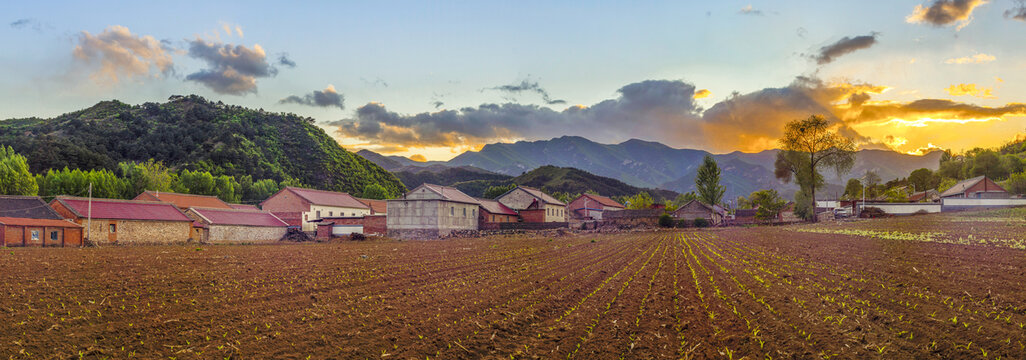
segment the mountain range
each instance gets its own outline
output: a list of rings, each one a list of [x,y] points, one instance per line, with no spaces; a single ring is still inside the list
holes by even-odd
[[[702,150],[673,148],[661,143],[633,139],[617,144],[602,144],[577,136],[565,136],[546,140],[488,144],[479,151],[468,151],[448,161],[417,162],[401,156],[386,156],[362,149],[358,154],[392,172],[444,171],[450,168],[460,168],[468,172],[488,172],[512,176],[517,176],[545,165],[574,168],[605,177],[616,179],[635,187],[664,189],[682,193],[695,190],[694,179],[704,156],[711,154],[721,168],[721,182],[726,188],[725,198],[731,198],[762,189],[776,189],[784,196],[791,197],[798,188],[793,184],[786,184],[776,179],[773,172],[777,150],[768,150],[755,153],[734,152],[725,154],[712,154]],[[921,168],[937,169],[942,152],[936,151],[922,156],[902,154],[890,150],[859,150],[853,170],[839,176],[829,171],[823,172],[828,184],[824,190],[818,191],[819,197],[837,197],[843,190],[843,185],[848,179],[861,177],[867,170],[875,171],[884,181],[907,176],[913,170]]]

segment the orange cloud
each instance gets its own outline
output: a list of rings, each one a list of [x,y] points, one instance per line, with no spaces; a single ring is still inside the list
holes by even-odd
[[[426,162],[427,160],[425,156],[421,154],[415,154],[409,157],[409,158],[414,161],[421,162]]]
[[[993,89],[989,88],[979,87],[975,84],[958,84],[949,86],[946,90],[951,96],[971,96],[983,98],[995,98],[993,95]]]
[[[92,75],[94,81],[108,80],[112,83],[116,83],[123,79],[150,75],[152,68],[156,68],[160,73],[165,74],[171,71],[173,65],[173,61],[170,54],[162,47],[160,42],[151,36],[141,36],[132,34],[127,27],[115,25],[109,27],[99,34],[93,35],[86,31],[82,31],[78,39],[78,44],[74,47],[73,52],[75,59],[91,65],[99,62],[99,67]]]
[[[699,99],[708,97],[712,94],[710,90],[706,89],[702,89],[695,92],[694,99]]]

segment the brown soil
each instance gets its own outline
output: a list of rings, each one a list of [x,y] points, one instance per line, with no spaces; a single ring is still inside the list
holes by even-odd
[[[796,231],[786,226],[553,238],[513,237],[417,242],[368,241],[351,243],[181,247],[171,246],[112,247],[77,249],[2,249],[0,261],[0,356],[16,358],[396,358],[403,359],[496,358],[777,358],[1026,358],[1026,252],[999,246],[944,244]]]

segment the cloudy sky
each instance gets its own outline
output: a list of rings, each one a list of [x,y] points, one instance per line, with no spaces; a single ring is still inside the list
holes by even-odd
[[[856,139],[861,146],[914,153],[937,147],[963,151],[977,146],[996,147],[1026,132],[1026,20],[1026,3],[1020,0],[947,0],[937,1],[591,2],[324,2],[296,4],[277,2],[5,2],[1,4],[0,51],[0,118],[50,117],[114,98],[131,104],[165,100],[173,94],[196,94],[226,103],[311,116],[347,148],[444,160],[487,143],[581,135],[606,144],[636,138],[715,152],[758,151],[774,147],[785,121],[817,114],[828,116],[839,131]]]

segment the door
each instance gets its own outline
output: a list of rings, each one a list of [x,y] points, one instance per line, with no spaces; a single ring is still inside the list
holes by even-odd
[[[108,235],[108,240],[111,244],[117,241],[117,237],[118,225],[117,223],[112,221],[108,223],[107,230],[106,228]]]

